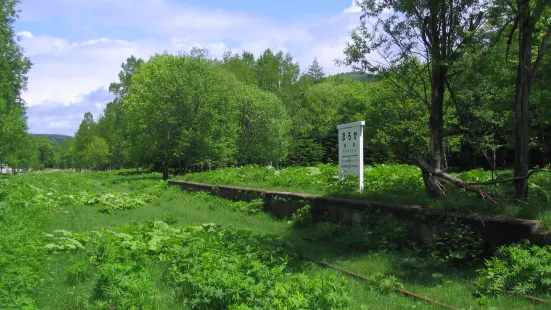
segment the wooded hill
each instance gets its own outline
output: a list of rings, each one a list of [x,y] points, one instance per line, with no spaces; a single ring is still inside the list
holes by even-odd
[[[65,140],[72,139],[73,137],[65,135],[55,134],[31,134],[32,136],[39,137],[44,137],[48,139],[53,142],[60,144]]]

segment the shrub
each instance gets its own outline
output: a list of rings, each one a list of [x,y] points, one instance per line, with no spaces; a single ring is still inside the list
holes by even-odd
[[[433,258],[435,258],[439,263],[456,266],[471,265],[480,259],[483,249],[483,242],[479,235],[472,231],[468,225],[465,225],[453,220],[445,222],[446,228],[437,235],[434,235],[427,248]]]
[[[539,292],[546,293],[551,291],[551,246],[538,247],[527,242],[508,246],[501,246],[497,251],[495,256],[485,261],[485,268],[477,270],[479,275],[476,281],[476,285],[481,292],[494,295],[511,290],[518,293],[525,294]]]
[[[310,205],[305,205],[293,213],[291,219],[292,225],[295,227],[308,227],[312,225],[313,219],[312,215],[311,214],[311,209]]]

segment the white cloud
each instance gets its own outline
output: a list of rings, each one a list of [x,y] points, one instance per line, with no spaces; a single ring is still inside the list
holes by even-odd
[[[148,57],[163,48],[151,42],[132,42],[121,40],[100,39],[69,43],[66,39],[47,36],[23,37],[21,43],[33,63],[32,67],[28,75],[29,79],[27,91],[23,94],[23,98],[29,106],[33,106],[50,102],[56,102],[62,104],[69,104],[81,101],[84,95],[99,87],[108,87],[109,83],[116,80],[122,62],[131,55],[135,55],[139,57]]]
[[[73,102],[69,104],[62,104],[58,102],[48,102],[38,105],[30,106],[27,111],[29,122],[30,132],[35,133],[56,133],[68,135],[74,135],[86,112],[91,112],[96,120],[100,116],[107,103],[114,97],[104,88],[99,88],[86,94],[77,102]]]
[[[357,5],[356,0],[352,0],[352,2],[350,6],[343,11],[345,13],[357,13],[361,12],[361,8]]]
[[[34,37],[31,32],[25,31],[20,31],[22,32],[17,32],[16,35],[24,38],[32,38]]]

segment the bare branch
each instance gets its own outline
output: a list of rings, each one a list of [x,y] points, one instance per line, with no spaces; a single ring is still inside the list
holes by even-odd
[[[501,183],[510,182],[520,180],[527,179],[533,174],[541,172],[551,173],[551,170],[545,169],[533,169],[528,172],[526,176],[522,177],[509,178],[500,180],[484,182],[469,182],[466,184],[471,185],[489,185]]]
[[[532,70],[533,74],[533,76],[536,76],[542,61],[544,55],[546,50],[547,44],[551,36],[551,29],[549,29],[549,30],[542,39],[540,45],[538,54]]]
[[[506,63],[508,60],[508,58],[510,47],[512,43],[513,37],[515,32],[518,27],[522,11],[521,9],[521,12],[518,12],[515,18],[513,23],[513,27],[510,32],[508,38],[507,42],[506,57]]]

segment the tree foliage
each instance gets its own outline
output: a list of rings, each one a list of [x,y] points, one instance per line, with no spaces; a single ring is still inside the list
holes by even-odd
[[[26,136],[27,127],[24,103],[21,97],[21,93],[25,90],[27,82],[27,74],[32,64],[28,57],[24,57],[22,48],[19,44],[13,26],[14,23],[18,17],[15,7],[20,2],[17,0],[5,0],[0,3],[0,119],[0,163],[5,163],[13,166],[19,165],[22,160],[24,155],[20,151],[28,140]]]

